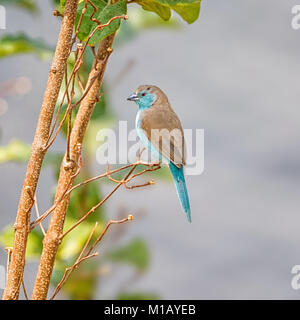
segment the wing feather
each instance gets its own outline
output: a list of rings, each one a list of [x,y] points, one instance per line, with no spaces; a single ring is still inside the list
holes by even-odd
[[[168,106],[170,105],[164,106],[160,105],[159,108],[152,107],[144,111],[143,112],[143,116],[141,122],[141,129],[143,129],[148,139],[157,150],[166,158],[173,163],[178,167],[185,165],[185,161],[186,149],[182,127],[179,119],[175,112]]]

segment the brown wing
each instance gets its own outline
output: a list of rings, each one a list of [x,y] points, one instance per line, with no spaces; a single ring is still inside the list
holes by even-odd
[[[143,117],[141,123],[141,127],[144,131],[151,142],[156,149],[160,151],[162,155],[172,162],[178,167],[185,164],[185,146],[184,135],[180,121],[178,117],[174,111],[169,107],[166,103],[165,105],[153,106],[143,112]]]

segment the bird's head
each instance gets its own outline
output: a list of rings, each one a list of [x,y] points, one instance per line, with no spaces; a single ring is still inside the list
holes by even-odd
[[[133,95],[131,95],[126,99],[130,101],[135,101],[140,107],[147,108],[151,107],[155,102],[157,100],[158,94],[158,88],[154,86],[150,85],[143,85],[139,87],[138,88]]]

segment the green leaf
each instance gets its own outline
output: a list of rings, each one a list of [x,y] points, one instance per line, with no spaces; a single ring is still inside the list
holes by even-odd
[[[59,13],[63,15],[64,13],[65,6],[66,2],[66,0],[52,0],[53,3],[56,9]]]
[[[7,226],[1,231],[0,236],[0,242],[3,247],[12,247],[13,245],[14,235],[14,231],[12,226],[10,225],[8,226]]]
[[[131,292],[125,293],[127,292],[122,292],[118,294],[118,296],[114,299],[119,300],[159,300],[160,298],[160,296],[155,293],[139,292],[135,292],[129,293]]]
[[[143,0],[138,2],[142,7],[145,10],[154,12],[160,16],[163,20],[167,21],[170,19],[171,15],[171,11],[169,7],[161,5],[155,1],[147,0]]]
[[[28,237],[28,241],[26,249],[26,256],[30,259],[40,258],[40,256],[42,252],[43,245],[42,244],[43,239],[43,235],[41,231],[36,230],[32,230],[34,231],[31,231]]]
[[[41,40],[33,39],[22,33],[14,35],[7,35],[0,37],[0,58],[1,58],[17,54],[33,53],[37,55],[40,59],[47,59],[53,54],[53,50]]]
[[[34,13],[38,11],[37,4],[36,6],[36,1],[32,0],[0,0],[0,4],[8,5],[12,5],[17,6],[26,10],[32,13]]]
[[[107,23],[113,17],[125,15],[127,11],[127,4],[126,0],[121,0],[114,4],[107,3],[102,0],[95,0],[93,2],[98,9],[93,18],[95,18],[103,24]],[[93,11],[92,5],[88,4],[86,12],[84,14],[79,30],[78,34],[78,38],[83,41],[86,41],[89,36],[97,26],[97,23],[90,20],[90,17]],[[120,25],[120,19],[115,19],[117,20],[113,21],[107,26],[102,29],[97,31],[92,37],[89,42],[89,44],[94,45],[98,43],[105,38],[110,35],[117,31]],[[82,10],[84,7],[84,3],[80,3],[78,7],[75,28],[77,28]]]
[[[130,25],[136,29],[143,30],[155,28],[180,29],[181,25],[179,19],[174,19],[167,21],[162,21],[154,12],[150,12],[142,10],[138,7],[135,8],[132,8],[130,12],[130,18],[126,24],[126,25]]]
[[[14,162],[21,163],[27,161],[29,158],[30,153],[31,149],[31,145],[27,144],[25,144],[19,140],[15,139],[8,144],[8,145],[0,147],[0,164],[3,163],[11,161]]]
[[[43,236],[42,232],[36,229],[35,229],[29,233],[26,250],[26,254],[27,258],[32,259],[39,258],[42,252],[42,244]],[[0,242],[3,247],[12,247],[13,245],[14,235],[14,231],[13,226],[6,226],[2,231],[0,235]]]
[[[185,4],[178,4],[177,6],[173,7],[173,10],[177,12],[184,20],[191,24],[192,23],[198,19],[200,12],[200,2],[195,2],[197,3]]]
[[[143,10],[139,7],[134,7],[136,8],[131,8],[129,14],[130,18],[125,24],[123,20],[122,22],[116,38],[114,42],[114,47],[116,47],[124,44],[128,44],[129,41],[133,39],[141,32],[145,30],[158,28],[161,29],[177,30],[181,28],[182,24],[180,22],[179,18],[171,19],[167,21],[161,19],[156,13],[148,11]]]
[[[63,8],[65,8],[66,0],[60,0],[60,6]]]
[[[136,238],[129,243],[125,246],[114,250],[108,253],[106,257],[112,261],[122,263],[126,263],[131,265],[135,267],[139,271],[145,271],[149,265],[150,259],[150,253],[148,248],[144,240],[139,238]]]
[[[165,20],[169,20],[171,16],[171,10],[173,10],[179,14],[187,23],[192,23],[198,19],[200,11],[201,0],[137,0],[137,3],[141,5],[143,9],[157,13],[161,18]]]

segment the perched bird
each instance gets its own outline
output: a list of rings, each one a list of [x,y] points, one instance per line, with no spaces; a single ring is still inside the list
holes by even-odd
[[[157,160],[167,162],[173,177],[178,195],[183,209],[189,222],[191,222],[191,213],[188,193],[185,180],[183,167],[185,164],[185,146],[184,135],[180,121],[178,117],[170,105],[167,97],[161,89],[156,86],[150,85],[141,85],[134,93],[126,99],[130,101],[135,101],[139,108],[136,118],[136,129],[139,137],[145,146]]]

